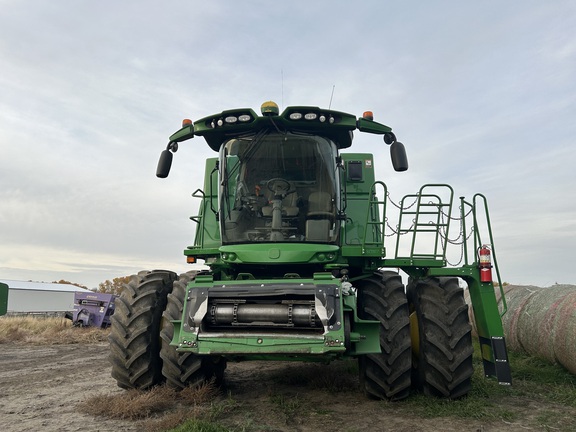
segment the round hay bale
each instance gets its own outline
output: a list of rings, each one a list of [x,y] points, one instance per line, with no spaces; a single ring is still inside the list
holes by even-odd
[[[562,298],[556,312],[556,316],[553,337],[554,354],[557,362],[561,364],[572,373],[576,374],[576,288],[572,287]]]
[[[559,319],[560,317],[558,313],[561,308],[565,298],[572,290],[564,288],[551,287],[546,289],[540,289],[530,296],[527,301],[522,307],[521,313],[518,316],[516,334],[519,342],[527,353],[536,354],[552,362],[556,362],[555,345],[555,339],[556,331],[560,324]]]
[[[576,374],[576,285],[556,285],[546,288],[531,286],[506,285],[504,291],[508,312],[501,318],[508,348],[540,357],[554,363],[559,363],[571,372]],[[469,307],[469,318],[476,335],[476,327],[472,307]],[[502,309],[500,290],[496,287],[495,292],[500,309]],[[469,291],[465,290],[465,300],[471,305]]]
[[[464,299],[466,303],[468,306],[468,316],[472,329],[472,335],[474,336],[478,336],[475,319],[474,313],[471,302],[469,290],[465,288],[464,293]]]
[[[508,311],[502,319],[508,346],[514,350],[519,350],[548,360],[553,363],[559,363],[571,372],[576,374],[576,286],[570,285],[556,285],[546,288],[542,288],[531,286],[511,286],[506,288],[506,298],[508,306]]]
[[[520,318],[524,312],[524,309],[534,294],[540,289],[534,286],[525,286],[509,285],[504,288],[506,302],[508,310],[502,318],[502,322],[506,339],[507,345],[510,349],[518,351],[526,351],[519,336],[518,326]],[[498,289],[496,291],[499,304],[501,306],[502,301]]]

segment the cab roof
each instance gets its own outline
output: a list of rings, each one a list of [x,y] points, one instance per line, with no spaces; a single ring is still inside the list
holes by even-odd
[[[358,119],[353,115],[342,112],[310,106],[297,106],[287,107],[280,115],[277,110],[265,109],[267,102],[262,107],[263,115],[260,116],[250,108],[242,108],[227,110],[203,118],[194,122],[188,121],[183,122],[184,126],[170,137],[170,141],[179,142],[189,139],[195,136],[202,136],[213,150],[219,151],[221,144],[231,138],[253,135],[261,131],[284,132],[295,132],[319,135],[334,141],[339,149],[350,147],[352,142],[354,128],[369,133],[383,134],[391,132],[391,128],[364,117]]]

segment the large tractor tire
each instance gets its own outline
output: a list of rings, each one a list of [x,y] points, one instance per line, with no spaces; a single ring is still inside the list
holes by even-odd
[[[463,289],[459,287],[458,278],[427,278],[409,282],[407,292],[411,313],[411,325],[413,352],[413,387],[427,395],[445,398],[456,399],[467,395],[471,388],[471,379],[473,372],[473,350],[470,326],[468,316],[468,307],[464,300]]]
[[[166,306],[168,294],[172,291],[173,283],[178,275],[168,271],[157,270],[150,272],[142,272],[132,277],[129,283],[124,285],[122,293],[115,301],[115,312],[111,318],[111,331],[109,336],[110,348],[109,359],[112,365],[112,377],[116,379],[118,386],[125,389],[147,389],[163,382],[162,371],[162,362],[159,354],[160,350],[160,330],[162,314]]]
[[[192,353],[180,353],[176,351],[176,347],[170,345],[174,334],[173,320],[181,320],[182,317],[187,284],[195,277],[196,272],[189,272],[181,275],[175,283],[172,291],[168,296],[168,303],[163,315],[161,335],[161,348],[160,355],[163,361],[162,373],[168,386],[178,390],[190,386],[197,386],[214,379],[217,385],[222,385],[226,362],[224,358],[217,356],[199,356]]]
[[[411,348],[409,314],[408,305],[401,277],[397,273],[391,272],[377,272],[370,277],[356,282],[358,305],[358,316],[362,319],[380,321],[380,341],[381,353],[373,354],[367,354],[359,356],[360,383],[367,395],[374,398],[393,400],[400,400],[406,398],[409,394],[411,386]]]

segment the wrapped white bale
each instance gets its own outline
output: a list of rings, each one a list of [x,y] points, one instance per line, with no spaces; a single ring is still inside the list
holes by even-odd
[[[573,373],[576,374],[576,287],[572,287],[572,291],[564,297],[558,311],[558,323],[555,333],[555,352],[557,361]]]
[[[527,309],[527,314],[533,314],[538,317],[542,316],[542,326],[538,333],[538,338],[530,337],[530,330],[538,330],[533,326],[524,325],[520,327],[519,331],[526,334],[522,334],[522,340],[526,339],[526,351],[538,350],[546,358],[559,363],[576,375],[576,347],[575,343],[576,323],[576,288],[568,286],[556,286],[548,289],[551,295],[547,295],[547,290],[537,294]],[[537,348],[539,343],[541,347]]]
[[[470,290],[466,289],[464,291],[464,299],[468,306],[468,313],[469,321],[471,325],[472,329],[472,335],[474,336],[478,336],[476,324],[469,291]]]
[[[541,288],[533,286],[522,286],[508,285],[504,287],[504,292],[508,309],[507,313],[502,318],[502,322],[505,334],[507,346],[514,351],[527,352],[519,336],[518,323],[526,305],[530,300]],[[502,303],[500,291],[496,288],[496,297],[501,310],[502,310]]]
[[[576,285],[556,285],[546,288],[531,286],[524,286],[506,285],[504,289],[508,310],[502,319],[507,345],[510,349],[523,352],[546,359],[553,363],[558,363],[576,375]],[[474,316],[470,306],[469,311],[470,320],[475,330]],[[499,289],[496,289],[496,297],[501,308],[501,298]],[[466,291],[466,299],[469,304],[469,296]]]

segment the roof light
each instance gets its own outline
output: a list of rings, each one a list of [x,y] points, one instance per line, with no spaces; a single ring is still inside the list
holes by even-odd
[[[183,119],[182,122],[182,127],[191,126],[193,122],[192,121],[191,119]]]
[[[317,118],[317,114],[315,113],[309,113],[305,114],[304,118],[307,120],[315,120]]]
[[[278,106],[275,102],[271,101],[266,101],[268,102],[264,102],[261,106],[261,111],[263,115],[277,115],[279,114],[279,110]]]
[[[335,120],[334,117],[330,116],[329,119],[329,123],[332,124],[333,124]]]
[[[324,121],[325,123],[326,119],[325,115],[320,115],[319,120],[319,121],[323,123]]]
[[[247,122],[251,120],[251,116],[247,114],[243,114],[238,117],[238,120],[241,122]]]
[[[239,119],[235,116],[228,116],[225,118],[225,122],[229,124],[232,124],[237,122],[238,120]]]
[[[291,113],[289,117],[292,120],[300,120],[302,118],[302,114],[297,112],[293,112],[295,113]]]
[[[364,119],[373,121],[374,120],[373,113],[372,111],[366,111],[363,113],[363,117]]]

